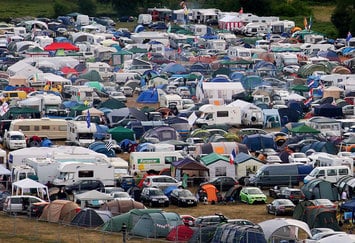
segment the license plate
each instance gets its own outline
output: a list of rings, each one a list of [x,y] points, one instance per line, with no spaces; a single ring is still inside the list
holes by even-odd
[[[159,203],[164,203],[164,200],[159,200]]]
[[[194,204],[192,203],[194,202],[191,201],[187,202],[187,204]]]

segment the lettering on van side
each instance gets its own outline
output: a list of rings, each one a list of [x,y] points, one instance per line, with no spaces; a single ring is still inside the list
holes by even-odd
[[[139,164],[153,164],[157,163],[158,164],[160,163],[160,159],[158,158],[151,158],[147,159],[143,158],[144,159],[138,159],[137,162]]]

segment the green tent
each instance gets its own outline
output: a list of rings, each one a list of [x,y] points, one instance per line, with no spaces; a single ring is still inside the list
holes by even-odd
[[[100,102],[99,108],[118,109],[126,107],[125,103],[118,100],[116,99],[110,98],[105,101],[101,103]]]
[[[320,131],[310,127],[306,125],[300,125],[302,126],[298,126],[293,128],[289,130],[292,134],[309,133],[314,134],[320,133]]]
[[[291,86],[291,90],[298,92],[307,92],[309,91],[309,87],[305,85],[303,85],[299,84],[301,85],[296,85],[292,87]]]
[[[95,90],[101,91],[103,90],[103,86],[100,82],[96,81],[91,81],[87,82],[84,84],[90,87],[97,89]]]
[[[207,155],[202,157],[200,160],[203,164],[207,166],[216,162],[217,161],[221,161],[221,160],[226,162],[229,163],[230,163],[230,162],[229,158],[226,157],[220,154],[214,153],[214,152]]]
[[[33,118],[38,118],[40,117],[40,113],[38,109],[31,108],[25,107],[11,107],[2,117],[2,119],[16,119],[22,117],[26,117],[30,116]]]
[[[318,199],[323,198],[328,199],[332,201],[337,201],[338,199],[338,191],[336,186],[330,182],[319,178],[316,178],[311,180],[307,183],[302,186],[301,189],[305,196],[308,200],[313,199]]]
[[[89,71],[83,74],[79,75],[79,78],[84,79],[86,79],[90,81],[97,81],[101,82],[103,81],[98,71],[94,70],[90,70],[92,71]]]
[[[75,106],[70,109],[70,111],[69,116],[74,117],[75,117],[82,114],[82,111],[87,110],[89,107],[87,105],[81,104],[79,104]]]
[[[108,130],[108,133],[112,135],[112,139],[116,140],[118,143],[125,139],[128,139],[133,141],[137,140],[135,138],[135,132],[130,129],[119,126],[113,128]]]
[[[103,225],[102,230],[104,231],[115,232],[119,232],[122,230],[122,226],[124,223],[127,227],[127,231],[131,231],[131,230],[135,225],[138,221],[141,216],[148,213],[159,213],[163,211],[160,209],[133,209],[126,213],[113,217]]]

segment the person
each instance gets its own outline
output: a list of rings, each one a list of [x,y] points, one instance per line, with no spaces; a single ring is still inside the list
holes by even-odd
[[[346,190],[344,190],[341,195],[341,199],[343,203],[344,202],[347,200],[347,194]]]
[[[189,174],[185,173],[184,172],[182,182],[182,186],[183,188],[187,188],[188,175]]]

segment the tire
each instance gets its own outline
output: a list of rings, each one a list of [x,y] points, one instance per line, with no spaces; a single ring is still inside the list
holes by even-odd
[[[275,216],[278,216],[277,210],[275,210],[274,213]]]

